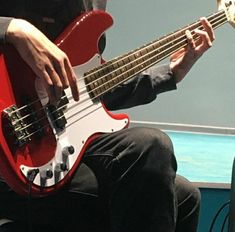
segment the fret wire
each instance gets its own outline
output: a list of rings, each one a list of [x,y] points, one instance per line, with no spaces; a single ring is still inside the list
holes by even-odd
[[[125,57],[129,56],[130,54],[134,54],[136,52],[140,51],[140,49],[145,48],[147,48],[147,46],[152,44],[153,43],[157,41],[154,41],[140,48],[126,54],[122,56],[116,58],[111,61],[113,62],[109,61],[104,64],[104,68],[106,64],[107,65],[111,64],[112,66],[112,63],[118,60],[118,61]],[[184,32],[188,27],[187,25],[186,27],[177,31],[178,32]],[[225,14],[224,10],[223,12],[219,12],[220,15],[222,13],[224,14],[219,16],[224,16]],[[96,69],[104,69],[103,68],[103,66],[101,66]],[[217,13],[213,15],[210,17],[214,17],[216,16],[218,15],[215,15],[219,13]],[[175,34],[175,32],[174,32],[169,35],[174,34]],[[94,69],[95,72],[97,70],[95,69]],[[167,36],[163,37],[163,40],[165,37]],[[93,71],[92,69],[91,71]]]
[[[115,82],[114,83],[114,86],[116,86],[124,81],[119,79],[121,74],[120,70],[117,69],[117,63],[116,63],[112,65],[115,71],[113,77],[111,81]],[[20,112],[20,111],[25,109],[25,108],[29,107],[39,101],[37,100],[29,104],[25,105],[22,107],[12,112],[13,113],[17,111]],[[94,81],[98,82],[99,85],[102,86],[104,82],[103,79],[104,78],[96,78],[96,80]],[[105,88],[102,87],[102,91],[99,94],[100,97],[103,93],[107,92]],[[141,55],[146,55],[146,51],[145,50],[143,51],[144,50],[140,51]],[[38,112],[45,109],[42,106],[37,112]],[[29,114],[24,116],[24,119],[31,115]],[[91,78],[91,76],[86,76],[87,79]],[[149,66],[151,65],[151,62],[147,60],[146,63],[149,62],[150,62]],[[215,13],[213,17],[212,15],[212,18],[216,17],[216,15]],[[134,75],[134,71],[133,73],[129,76],[133,76]],[[100,69],[99,67],[99,71],[101,71],[104,69]],[[134,61],[130,61],[131,64]],[[131,52],[127,53],[130,54],[131,54]],[[130,60],[130,56],[128,56],[129,58]],[[160,58],[163,59],[164,57]],[[114,59],[117,60],[117,59],[118,58]],[[117,77],[114,76],[118,75],[117,76]],[[82,90],[79,91],[82,92]],[[224,16],[224,11],[223,14]],[[225,20],[224,23],[226,22]],[[91,84],[90,82],[89,84]],[[108,90],[110,90],[109,88]],[[109,81],[110,83],[110,80]]]
[[[212,28],[216,28],[220,26],[225,23],[226,23],[227,19],[225,20],[224,18],[224,21],[220,22],[218,22],[214,25],[217,25]],[[184,45],[186,44],[184,44],[180,47],[179,48],[186,46]],[[84,102],[89,99],[84,99],[83,102]],[[31,134],[27,136],[30,136],[34,134],[34,133]],[[162,57],[163,60],[165,57]],[[108,89],[106,92],[109,91]],[[168,53],[167,57],[169,55]],[[145,66],[144,70],[146,68]],[[97,97],[98,96],[94,97],[97,98]],[[43,129],[45,127],[44,125]],[[37,133],[37,131],[34,132]],[[101,96],[103,93],[100,95]],[[183,40],[182,42],[184,42]],[[119,82],[118,84],[120,84]]]
[[[116,65],[112,62],[114,62],[121,58],[121,56],[107,62],[104,64],[100,66],[95,69],[91,70],[93,75],[95,71],[104,69],[105,66],[109,66],[111,64],[112,66]],[[41,100],[36,100],[28,104],[23,106],[12,112],[13,114],[15,111],[19,111],[18,112],[25,109],[24,108],[30,107],[32,105],[40,101]],[[220,14],[221,16],[225,15],[225,12],[223,11],[220,11],[214,14],[209,17],[215,17]],[[82,77],[82,79],[87,79],[91,78],[92,75],[89,75]],[[97,81],[100,86],[100,82],[104,80],[101,78],[96,79],[98,80],[94,80],[92,81]],[[79,92],[86,91],[87,86],[85,86],[84,89],[82,87]],[[115,74],[116,73],[121,72],[118,70],[116,70],[117,68],[115,67]],[[130,52],[126,54],[123,56],[127,56],[133,52]],[[114,79],[115,83],[117,82],[117,79]],[[88,81],[90,85],[91,83],[93,83]],[[44,109],[43,108],[39,109],[40,110]],[[120,73],[119,74],[116,75],[120,75]],[[222,14],[220,13],[222,12]],[[143,52],[142,50],[141,52]],[[88,73],[90,73],[89,71]]]
[[[175,50],[170,53],[161,57],[161,59],[157,59],[159,60],[155,62],[159,62],[167,57],[175,52]],[[141,70],[138,71],[143,71],[147,68],[151,67],[152,65],[152,64],[147,66]],[[185,44],[182,45],[177,47],[179,49],[185,47]],[[136,72],[135,74],[129,77],[130,78],[131,78],[137,74]],[[114,86],[112,87],[114,87],[118,86],[116,85]],[[96,97],[100,97],[101,95],[100,96],[96,96]],[[101,94],[107,93],[105,92]],[[121,84],[120,82],[119,84]]]
[[[108,81],[110,82],[114,81],[113,80],[113,78]],[[166,57],[165,56],[164,52],[163,54],[160,55],[162,56]],[[177,40],[181,39],[183,38],[178,38],[177,36]],[[185,33],[183,37],[184,38],[185,37],[186,39]],[[149,59],[155,58],[157,57],[152,57]],[[122,80],[119,82],[121,83],[124,81]],[[151,49],[151,52],[155,52],[155,50],[152,51]],[[199,23],[196,23],[196,25],[199,25]],[[162,57],[159,57],[159,59],[162,59]],[[124,71],[120,72],[122,73],[126,72]],[[196,26],[194,25],[193,25],[194,28]],[[167,44],[164,44],[165,47]],[[138,68],[139,68],[139,66],[135,67]],[[188,28],[190,27],[186,27],[184,28]],[[121,67],[118,69],[122,68],[124,67]],[[180,31],[181,33],[183,32],[181,31]],[[166,37],[169,38],[169,37],[170,36]],[[150,53],[146,54],[149,55],[149,54]],[[143,63],[140,64],[143,65]],[[143,69],[141,68],[140,68],[141,70]],[[190,26],[192,27],[192,25]],[[166,39],[165,37],[164,39]],[[180,42],[182,42],[181,40]],[[154,62],[156,62],[155,60]],[[107,74],[106,76],[108,76]],[[222,19],[221,18],[221,20],[222,20]],[[223,18],[223,20],[224,20],[224,19]],[[219,23],[219,22],[218,21],[218,23]],[[225,23],[225,22],[224,21],[224,23]],[[201,24],[200,25],[201,27]],[[182,30],[182,29],[181,28],[181,30]],[[178,31],[177,30],[177,32],[178,32]],[[155,40],[155,42],[156,42],[156,41]],[[158,42],[159,42],[159,41],[158,40]],[[148,44],[148,46],[149,46],[149,45]],[[174,44],[174,46],[175,46],[175,45]],[[181,46],[181,45],[180,44],[180,46]],[[143,49],[143,48],[142,47],[142,49]],[[146,56],[146,55],[145,54],[145,56]],[[126,57],[125,56],[125,58],[126,58]],[[139,60],[139,59],[138,58],[138,60]],[[122,61],[123,61],[123,60],[122,59]],[[148,61],[149,61],[149,60],[148,59]],[[120,65],[120,64],[119,63],[119,65]],[[135,71],[135,73],[136,73],[136,72]],[[108,72],[108,74],[109,74],[109,73]],[[101,76],[101,78],[102,78],[102,77]],[[105,90],[105,92],[106,92],[106,91]]]

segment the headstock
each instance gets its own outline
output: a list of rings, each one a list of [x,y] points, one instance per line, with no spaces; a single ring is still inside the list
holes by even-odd
[[[217,0],[218,11],[219,10],[223,10],[225,11],[228,22],[234,27],[235,27],[235,2],[231,0]]]

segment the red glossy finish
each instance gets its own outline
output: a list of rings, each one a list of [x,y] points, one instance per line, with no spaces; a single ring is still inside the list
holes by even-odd
[[[1,174],[8,183],[10,187],[20,194],[24,195],[28,194],[28,181],[22,173],[19,166],[23,164],[27,166],[33,167],[42,165],[48,162],[54,155],[56,144],[55,138],[51,128],[48,126],[45,127],[45,135],[40,139],[32,138],[32,141],[20,148],[15,146],[11,141],[7,132],[7,126],[4,119],[4,109],[16,104],[19,110],[23,106],[22,101],[22,97],[26,95],[33,101],[38,100],[34,86],[35,76],[29,67],[22,60],[13,48],[4,47],[0,49],[0,113],[0,168]],[[56,40],[55,42],[68,56],[73,66],[85,63],[98,52],[98,42],[100,37],[105,30],[112,25],[112,17],[107,13],[100,11],[92,11],[85,14],[73,21]],[[79,159],[76,164],[65,178],[51,187],[42,188],[32,185],[32,194],[36,196],[41,196],[49,194],[61,188],[71,177],[80,161]],[[82,153],[89,142],[97,135],[95,134],[89,138],[82,150]],[[124,115],[112,115],[109,111],[111,117],[123,119]],[[41,104],[37,102],[35,112],[41,108]],[[47,119],[44,119],[43,122],[46,126],[48,123]],[[44,114],[38,113],[42,118]]]

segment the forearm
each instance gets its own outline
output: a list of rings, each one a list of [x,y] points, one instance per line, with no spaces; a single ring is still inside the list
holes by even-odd
[[[0,17],[0,44],[4,44],[6,41],[6,35],[7,29],[12,19],[13,18],[7,17]]]
[[[115,110],[133,107],[136,106],[146,104],[155,100],[158,94],[175,89],[176,89],[176,84],[174,79],[173,74],[170,69],[169,65],[160,65],[158,66],[154,66],[130,80],[114,89],[114,90],[106,94],[103,98],[103,100],[107,108],[111,110]]]

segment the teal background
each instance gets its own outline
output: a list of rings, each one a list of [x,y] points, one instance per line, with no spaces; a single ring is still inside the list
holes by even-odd
[[[159,95],[157,100],[148,105],[136,107],[129,110],[124,111],[130,115],[131,120],[156,122],[189,124],[222,127],[235,127],[235,68],[234,64],[235,58],[235,32],[233,27],[228,23],[214,31],[216,38],[211,49],[201,57],[184,80],[178,86],[178,90]],[[103,56],[106,61],[141,46],[164,35],[166,35],[180,28],[198,20],[202,16],[207,16],[217,11],[216,1],[208,0],[180,0],[176,1],[166,0],[108,0],[108,6],[107,11],[114,17],[114,25],[106,31],[107,39],[107,45]],[[230,197],[230,189],[208,188],[201,187],[202,199],[202,203],[199,227],[199,232],[208,232],[211,222],[217,211]],[[233,154],[229,153],[229,159],[227,159],[227,169],[224,168],[226,180],[218,178],[218,182],[222,181],[228,183],[230,179]],[[196,181],[198,177],[187,175],[187,161],[181,156],[178,161],[180,164],[180,172]],[[221,225],[225,216],[228,212],[228,207],[226,207],[218,219],[213,232],[221,231]],[[215,170],[211,171],[212,165],[209,169],[199,166],[200,170],[199,176],[203,178],[207,175],[214,174]],[[222,153],[219,160],[213,159],[213,165],[217,163],[220,169],[221,161],[224,158]],[[175,141],[177,152],[179,147],[183,149],[183,145]],[[213,182],[216,182],[216,177],[213,175]],[[205,144],[201,149],[207,148]],[[200,160],[204,166],[205,161]],[[210,179],[204,179],[205,183]],[[167,58],[164,62],[168,62]],[[223,146],[221,149],[223,154]],[[218,172],[218,177],[221,177]],[[188,139],[184,141],[187,143]]]
[[[201,196],[202,197],[201,202],[201,210],[199,219],[199,223],[198,232],[209,232],[210,227],[213,219],[218,211],[222,205],[229,201],[230,197],[230,191],[229,189],[209,188],[200,188]],[[229,206],[227,205],[221,212],[218,217],[212,231],[215,232],[221,232],[222,225],[225,218],[229,211]],[[227,223],[224,232],[228,232]]]
[[[184,176],[193,182],[214,183],[231,183],[231,172],[234,158],[235,154],[235,135],[210,134],[200,133],[185,132],[169,131],[165,131],[170,137],[173,143],[174,147],[174,152],[177,160],[178,166],[177,174]]]
[[[132,120],[173,123],[179,123],[201,125],[216,126],[235,127],[235,93],[234,89],[235,85],[235,69],[234,65],[235,57],[235,42],[234,44],[235,33],[234,28],[228,23],[215,30],[216,39],[212,47],[201,57],[187,76],[178,86],[178,90],[159,95],[158,99],[152,103],[147,105],[134,108],[126,111],[130,115]],[[198,20],[202,16],[207,16],[217,11],[216,1],[208,0],[179,0],[175,1],[167,0],[108,0],[108,6],[107,11],[114,17],[114,25],[106,32],[107,36],[107,46],[104,55],[105,60],[108,60],[140,46]],[[164,62],[168,62],[167,58]]]

